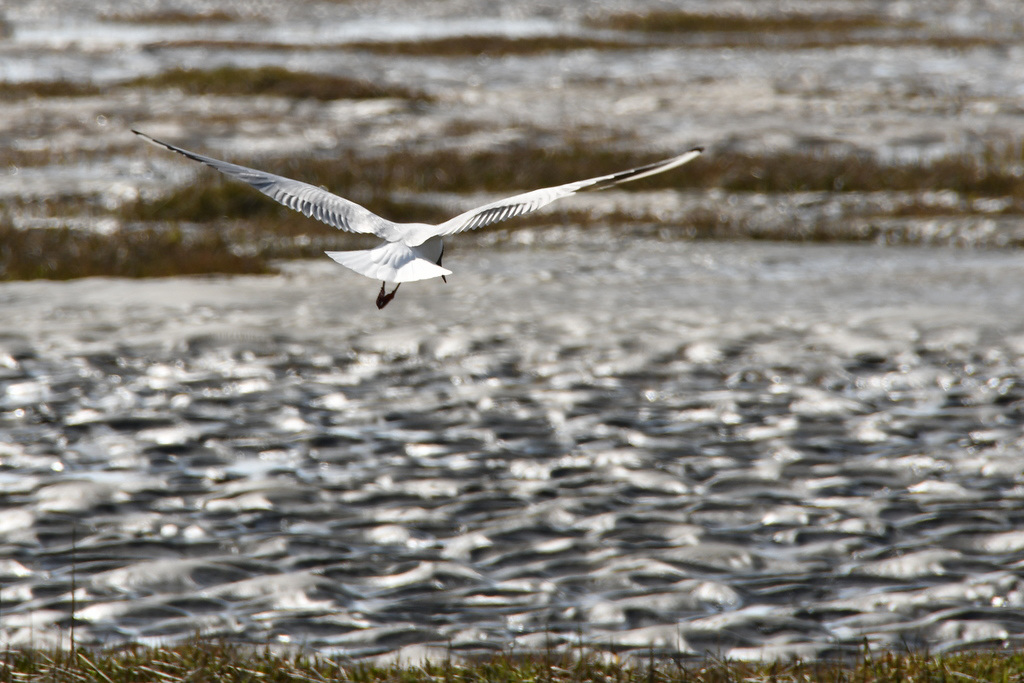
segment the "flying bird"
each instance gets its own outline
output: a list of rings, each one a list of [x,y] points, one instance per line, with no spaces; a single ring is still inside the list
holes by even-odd
[[[483,227],[534,211],[554,201],[582,191],[598,190],[668,171],[691,161],[704,150],[698,147],[672,158],[616,173],[531,191],[489,203],[462,213],[438,225],[418,223],[396,223],[383,218],[355,203],[314,185],[202,155],[153,138],[133,129],[135,134],[147,141],[209,166],[228,176],[244,182],[283,205],[339,229],[374,235],[384,241],[372,249],[352,251],[326,251],[326,255],[338,263],[364,276],[383,281],[375,304],[381,310],[394,298],[401,283],[441,277],[445,281],[451,271],[441,265],[444,248],[443,237]],[[388,283],[396,284],[392,291],[385,290]]]

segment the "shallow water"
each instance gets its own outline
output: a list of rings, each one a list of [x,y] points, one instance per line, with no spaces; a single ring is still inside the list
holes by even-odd
[[[452,248],[450,282],[407,284],[384,313],[373,307],[375,286],[324,261],[294,264],[277,277],[0,284],[0,316],[19,322],[0,337],[0,398],[2,643],[42,645],[67,636],[74,585],[77,641],[85,643],[166,642],[200,633],[260,643],[298,644],[323,652],[400,656],[583,644],[628,653],[700,654],[709,651],[736,658],[848,654],[862,645],[946,649],[1022,642],[1024,485],[1020,455],[1024,269],[1015,254],[924,249],[632,241],[624,245],[579,233],[565,247],[510,245],[490,250]]]

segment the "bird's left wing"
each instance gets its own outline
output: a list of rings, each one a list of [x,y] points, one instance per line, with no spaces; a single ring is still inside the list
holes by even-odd
[[[394,240],[399,236],[393,223],[375,214],[358,204],[310,184],[224,161],[186,150],[171,144],[157,140],[134,129],[136,135],[151,143],[207,165],[228,176],[246,183],[283,205],[336,228],[352,232],[372,234],[387,240]]]
[[[661,173],[685,164],[702,153],[703,148],[695,148],[676,157],[612,174],[531,191],[500,200],[472,209],[436,226],[422,226],[413,234],[406,237],[404,241],[413,245],[418,244],[433,236],[449,235],[486,226],[534,211],[552,202],[579,192],[597,190]]]

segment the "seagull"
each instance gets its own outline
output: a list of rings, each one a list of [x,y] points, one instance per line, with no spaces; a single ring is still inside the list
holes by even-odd
[[[437,225],[392,222],[351,201],[311,184],[213,158],[160,141],[133,129],[132,132],[151,143],[206,165],[230,177],[246,183],[283,205],[341,230],[374,235],[384,241],[372,249],[353,251],[326,251],[326,256],[361,275],[383,282],[376,300],[377,309],[382,309],[394,298],[401,283],[441,277],[444,282],[452,272],[441,265],[444,248],[443,237],[483,227],[532,212],[557,200],[582,191],[599,190],[668,171],[691,161],[702,153],[703,148],[697,147],[675,157],[620,172],[522,193],[469,210]],[[388,283],[396,284],[392,291],[385,290]]]

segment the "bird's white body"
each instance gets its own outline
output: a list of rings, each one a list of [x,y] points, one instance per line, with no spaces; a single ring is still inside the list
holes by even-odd
[[[597,190],[670,170],[690,161],[701,153],[703,149],[697,148],[670,159],[617,173],[532,191],[499,200],[465,212],[439,225],[416,223],[396,223],[380,217],[359,205],[316,186],[198,154],[155,139],[137,131],[132,131],[147,141],[207,165],[229,176],[247,183],[266,195],[286,206],[337,228],[358,233],[372,234],[384,240],[376,248],[366,250],[325,252],[336,262],[362,275],[388,283],[401,283],[448,276],[452,272],[440,265],[444,249],[442,237],[482,227],[534,211],[558,199],[586,190]],[[381,309],[395,295],[385,296],[383,288],[377,304]]]

